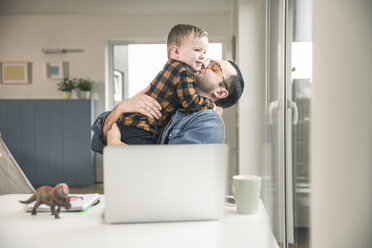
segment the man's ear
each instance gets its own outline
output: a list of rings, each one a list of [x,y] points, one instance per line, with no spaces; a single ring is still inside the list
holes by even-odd
[[[171,49],[170,54],[171,52],[171,57],[177,59],[179,58],[179,48],[176,46],[172,46]]]
[[[213,93],[212,93],[215,98],[218,99],[223,99],[227,97],[229,93],[228,92],[226,89],[221,87],[222,88],[219,88],[213,91]]]

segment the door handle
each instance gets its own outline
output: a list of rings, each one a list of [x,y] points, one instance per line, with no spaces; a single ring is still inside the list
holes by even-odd
[[[288,108],[294,109],[293,110],[293,118],[292,123],[293,125],[297,125],[298,121],[298,109],[297,104],[293,101],[288,100]]]
[[[268,113],[269,121],[270,124],[274,124],[272,114],[274,109],[280,109],[280,101],[272,101],[274,102],[270,102],[268,109]]]

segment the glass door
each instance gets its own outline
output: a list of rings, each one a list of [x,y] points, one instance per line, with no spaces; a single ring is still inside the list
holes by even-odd
[[[266,131],[266,149],[265,156],[266,164],[263,197],[272,220],[274,234],[281,247],[309,247],[309,234],[310,230],[309,219],[310,180],[309,175],[309,136],[310,122],[312,57],[311,26],[311,0],[268,0],[267,9],[267,87],[266,104],[267,108]]]
[[[285,196],[284,181],[284,115],[283,111],[284,87],[284,65],[283,61],[284,53],[284,19],[283,12],[284,6],[283,1],[268,1],[267,18],[267,68],[266,105],[267,109],[266,128],[266,149],[265,156],[266,164],[265,171],[266,179],[263,184],[263,199],[268,212],[272,219],[273,231],[275,237],[279,244],[285,243],[285,216],[285,205],[283,200]]]
[[[310,198],[311,188],[309,172],[310,138],[310,115],[312,84],[312,46],[311,23],[311,0],[287,0],[286,19],[286,98],[287,105],[286,109],[286,149],[287,197],[287,234],[289,247],[309,247],[310,221]]]

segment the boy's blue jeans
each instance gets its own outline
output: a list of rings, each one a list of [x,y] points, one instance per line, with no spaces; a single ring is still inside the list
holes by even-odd
[[[139,128],[134,127],[130,126],[126,126],[121,122],[118,123],[118,124],[121,134],[121,141],[129,145],[134,144],[156,144],[157,142],[158,135],[156,135],[152,133]]]

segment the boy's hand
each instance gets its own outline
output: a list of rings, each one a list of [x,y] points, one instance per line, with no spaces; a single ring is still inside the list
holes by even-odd
[[[119,128],[118,127],[117,123],[115,121],[112,126],[110,130],[108,131],[107,136],[107,145],[125,145],[125,143],[121,142],[121,133]]]
[[[223,113],[223,108],[218,106],[215,104],[214,105],[213,110],[215,111],[220,115],[224,114]]]
[[[220,115],[224,114],[223,113],[223,108],[218,106],[215,104],[214,105],[213,111],[214,110],[215,111]]]
[[[214,109],[221,117],[223,113],[223,108],[215,105],[215,109]]]

